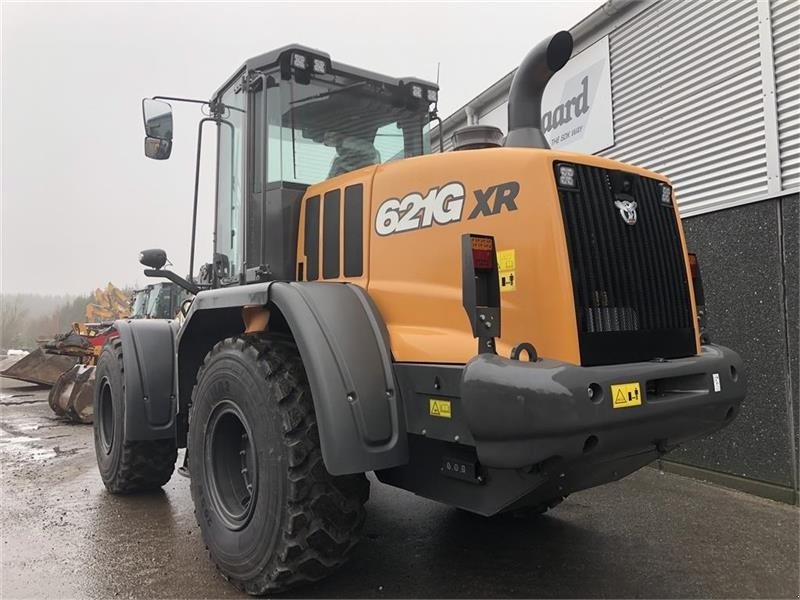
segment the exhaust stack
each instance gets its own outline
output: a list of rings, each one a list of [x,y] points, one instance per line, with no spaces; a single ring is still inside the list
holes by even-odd
[[[546,86],[553,74],[562,68],[571,57],[573,46],[573,38],[568,31],[560,31],[550,38],[539,43],[525,56],[512,81],[508,99],[508,133],[505,144],[506,147],[550,148],[541,128],[541,107],[542,97]]]

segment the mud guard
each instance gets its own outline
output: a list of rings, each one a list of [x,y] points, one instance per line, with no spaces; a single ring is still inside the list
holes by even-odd
[[[121,339],[124,364],[125,402],[125,439],[140,441],[175,438],[176,434],[176,415],[177,411],[175,373],[177,322],[171,320],[149,319],[119,320],[114,323]]]
[[[228,311],[241,308],[246,305],[272,306],[281,313],[298,347],[312,391],[324,462],[330,474],[341,475],[387,468],[404,464],[408,461],[408,442],[400,395],[393,373],[388,335],[379,312],[363,289],[352,284],[301,282],[270,282],[202,292],[195,297],[179,339],[179,364],[198,342],[198,337],[210,322],[230,320]],[[218,319],[196,318],[205,311],[217,311]],[[233,333],[216,336],[211,344]],[[191,340],[184,349],[182,340]]]

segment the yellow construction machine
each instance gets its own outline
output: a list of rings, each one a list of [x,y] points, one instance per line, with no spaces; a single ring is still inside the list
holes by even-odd
[[[321,579],[346,562],[363,526],[371,471],[382,482],[486,517],[508,511],[543,512],[577,491],[626,476],[688,440],[714,432],[734,420],[746,390],[742,361],[733,350],[707,342],[699,270],[687,250],[672,186],[665,176],[608,158],[550,150],[541,125],[541,97],[549,78],[571,58],[572,37],[562,31],[531,50],[517,71],[509,94],[508,135],[482,128],[463,131],[453,152],[431,152],[429,125],[436,117],[437,85],[420,79],[391,77],[336,62],[325,52],[294,44],[248,59],[207,101],[170,97],[144,99],[145,154],[154,159],[168,159],[174,141],[170,100],[203,104],[195,179],[199,181],[203,129],[216,129],[216,226],[212,262],[194,273],[194,232],[198,206],[196,185],[188,279],[165,269],[166,253],[157,249],[141,252],[146,275],[167,278],[195,296],[184,320],[117,320],[118,336],[105,346],[96,369],[94,439],[100,475],[110,493],[127,493],[164,486],[173,473],[178,448],[185,448],[196,517],[210,556],[227,580],[251,594],[265,594]]]

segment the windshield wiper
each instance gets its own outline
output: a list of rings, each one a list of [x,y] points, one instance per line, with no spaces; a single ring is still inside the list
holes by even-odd
[[[289,102],[290,105],[298,104],[318,99],[324,98],[365,85],[366,85],[367,81],[361,81],[333,90],[329,90],[316,95],[296,100]]]

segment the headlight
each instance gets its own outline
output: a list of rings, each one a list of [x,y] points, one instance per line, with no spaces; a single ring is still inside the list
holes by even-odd
[[[421,86],[417,85],[412,85],[411,88],[411,93],[412,97],[419,99],[423,99],[423,89]]]
[[[557,166],[558,180],[559,187],[573,188],[577,188],[577,171],[574,165],[564,164],[560,164]]]
[[[661,184],[661,196],[660,200],[663,205],[668,206],[672,206],[672,190],[671,186],[665,184]]]
[[[426,96],[428,101],[432,103],[437,102],[438,98],[438,95],[437,90],[432,89],[428,89],[427,92]]]

